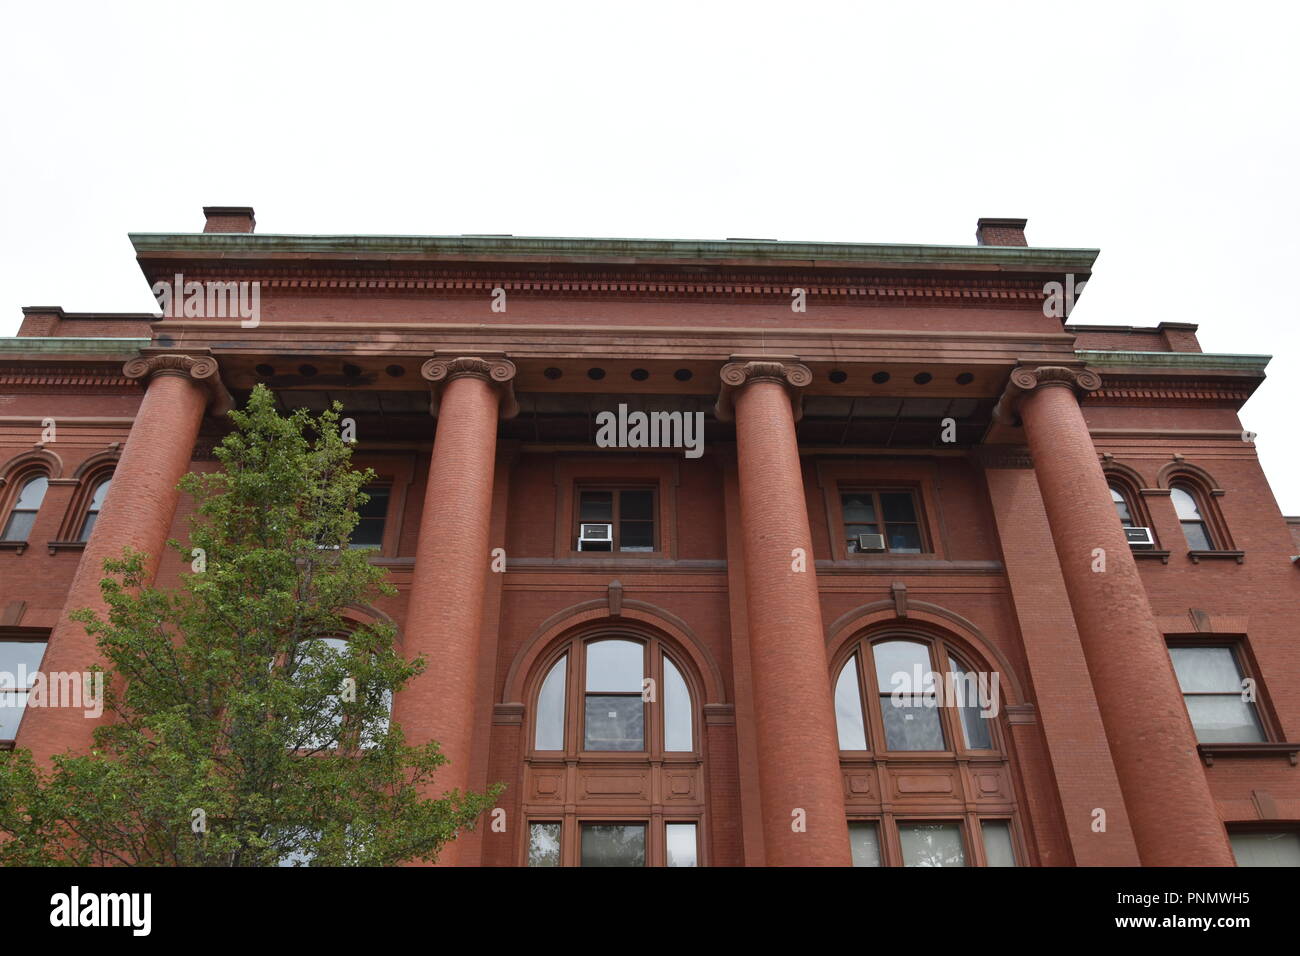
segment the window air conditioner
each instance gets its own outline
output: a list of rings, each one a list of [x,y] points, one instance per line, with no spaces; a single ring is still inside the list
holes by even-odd
[[[875,534],[865,533],[857,535],[857,548],[858,552],[882,552],[886,551],[886,544],[884,534]]]
[[[1154,537],[1150,528],[1143,527],[1124,528],[1127,540],[1132,550],[1153,550],[1155,546]]]
[[[592,524],[582,523],[579,528],[578,551],[612,551],[612,524]]]

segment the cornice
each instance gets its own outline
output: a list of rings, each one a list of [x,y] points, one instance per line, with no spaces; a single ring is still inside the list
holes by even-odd
[[[116,362],[102,365],[55,363],[19,363],[11,361],[0,361],[0,391],[26,392],[56,388],[68,392],[94,392],[113,391],[135,388],[135,382],[123,374],[120,365]]]
[[[861,267],[999,269],[1024,272],[1089,273],[1099,251],[1092,249],[803,242],[766,240],[690,240],[490,236],[394,236],[185,233],[133,233],[129,235],[138,257],[187,255],[255,259],[279,257],[316,258],[342,257],[351,260],[403,258],[430,259],[609,262],[626,264],[635,261],[789,264],[818,267],[831,264]]]
[[[1094,367],[1112,369],[1164,371],[1173,370],[1255,375],[1262,376],[1272,356],[1259,354],[1088,350],[1076,350],[1075,354],[1079,361]]]

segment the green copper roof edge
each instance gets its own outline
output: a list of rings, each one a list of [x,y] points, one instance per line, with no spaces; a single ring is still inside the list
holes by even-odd
[[[50,337],[28,336],[24,337],[0,337],[0,353],[24,353],[78,353],[93,352],[121,354],[135,352],[151,343],[151,338],[123,337]]]
[[[1263,372],[1273,356],[1258,354],[1180,352],[1076,350],[1076,356],[1089,365],[1106,366],[1153,367],[1235,371],[1252,371]]]
[[[761,240],[679,240],[525,237],[348,235],[344,236],[206,233],[129,233],[137,254],[152,252],[201,251],[223,254],[238,251],[253,253],[276,252],[366,254],[441,254],[667,258],[856,261],[911,263],[952,262],[1011,265],[1032,268],[1069,266],[1085,272],[1100,253],[1097,249],[899,244],[875,244]]]

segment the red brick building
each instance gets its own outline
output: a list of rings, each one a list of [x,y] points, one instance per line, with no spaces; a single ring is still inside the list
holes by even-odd
[[[1203,354],[1192,325],[1070,326],[1064,317],[1097,251],[1027,247],[1021,220],[982,220],[972,247],[524,238],[255,235],[251,209],[210,208],[204,233],[131,235],[146,280],[176,289],[167,318],[26,308],[19,335],[0,344],[0,668],[84,669],[95,649],[69,610],[97,605],[101,559],[129,545],[157,556],[160,582],[182,571],[162,542],[186,531],[176,480],[210,462],[224,409],[263,381],[287,407],[341,400],[358,427],[356,460],[381,476],[357,537],[390,572],[399,596],[354,613],[395,620],[403,649],[432,664],[393,704],[410,737],[443,742],[447,788],[506,783],[504,830],[484,825],[449,848],[443,861],[463,865],[782,865],[1221,865],[1295,862],[1300,846],[1300,657],[1293,622],[1300,590],[1293,525],[1281,515],[1236,413],[1263,379],[1267,356]],[[0,707],[0,736],[43,756],[88,743],[91,724],[78,711]]]

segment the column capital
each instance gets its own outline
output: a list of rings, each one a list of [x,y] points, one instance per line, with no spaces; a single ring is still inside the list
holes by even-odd
[[[1020,366],[1012,371],[1007,385],[993,412],[994,422],[1018,425],[1017,404],[1022,397],[1039,389],[1050,387],[1067,387],[1078,397],[1099,389],[1102,383],[1100,375],[1093,370],[1081,367],[1051,366]]]
[[[768,382],[782,385],[790,395],[795,422],[800,419],[802,410],[800,390],[812,382],[812,371],[794,355],[760,356],[732,355],[729,362],[720,369],[722,387],[715,408],[715,414],[719,421],[728,422],[734,420],[733,399],[736,392],[751,384],[758,382]]]
[[[203,390],[208,398],[208,414],[218,417],[223,416],[233,407],[233,399],[221,379],[219,365],[215,357],[207,350],[198,350],[182,352],[156,347],[141,348],[141,355],[126,362],[123,367],[123,375],[129,379],[144,379],[146,383],[157,376],[171,375],[187,379]]]
[[[519,408],[513,389],[513,380],[516,374],[516,366],[502,352],[479,352],[473,355],[459,356],[448,355],[431,358],[422,364],[421,376],[430,383],[430,414],[436,417],[439,409],[441,388],[455,379],[468,377],[477,378],[490,384],[497,390],[500,400],[500,419],[507,420],[518,414]]]

